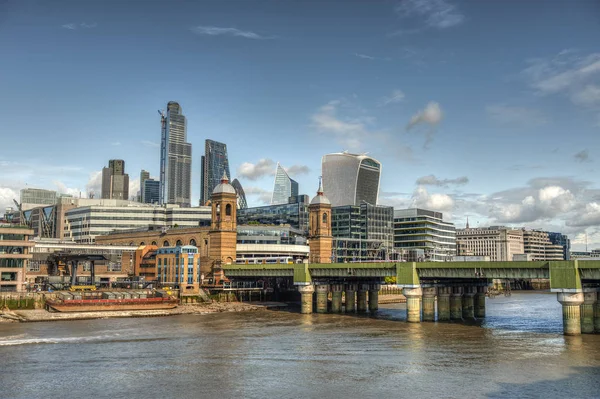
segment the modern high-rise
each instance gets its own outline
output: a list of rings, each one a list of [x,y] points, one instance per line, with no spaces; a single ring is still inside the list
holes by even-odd
[[[57,192],[52,190],[39,189],[35,188],[28,188],[20,190],[20,199],[21,205],[27,207],[27,205],[52,205],[56,204],[58,196]]]
[[[162,114],[161,119],[161,149],[160,172],[160,202],[163,204],[177,204],[183,207],[187,207],[191,206],[191,175],[192,153],[192,145],[186,141],[187,139],[186,119],[179,104],[176,102],[172,101],[168,103],[166,114]]]
[[[144,196],[144,182],[151,177],[148,171],[142,170],[140,174],[140,190],[138,193],[138,199],[136,199],[140,202],[145,203]]]
[[[291,179],[287,173],[281,165],[277,163],[275,179],[273,192],[272,196],[271,205],[286,204],[291,196],[298,196],[298,184],[295,180]]]
[[[562,247],[563,257],[564,260],[570,260],[570,254],[571,248],[570,239],[565,235],[561,233],[553,232],[548,232],[548,237],[552,244],[556,245],[560,245]]]
[[[366,155],[351,154],[347,152],[343,152],[324,155],[322,159],[322,172],[324,193],[331,202],[332,207],[351,205],[355,205],[359,206],[363,201],[373,205],[377,205],[381,170],[381,164],[376,160]]]
[[[148,178],[144,182],[142,189],[142,194],[143,202],[149,204],[158,204],[160,200],[160,182],[156,180]]]
[[[458,229],[456,230],[457,256],[489,256],[491,261],[512,261],[514,255],[521,255],[525,253],[523,233],[522,229],[514,229],[502,226],[493,226],[489,227],[485,227]]]
[[[237,198],[237,205],[238,209],[247,209],[248,207],[247,202],[244,191],[241,184],[237,178],[231,182],[231,184],[234,188],[236,190]]]
[[[454,224],[443,221],[443,213],[417,208],[394,210],[394,249],[396,254],[400,257],[410,259],[415,257],[412,254],[422,253],[422,261],[451,261],[456,254],[456,230]]]
[[[523,229],[524,253],[528,255],[532,261],[551,261],[562,260],[564,259],[563,246],[558,244],[553,244],[550,239],[548,232],[537,230],[529,230]]]
[[[229,179],[231,177],[227,152],[227,145],[223,143],[208,139],[205,142],[205,154],[201,158],[201,180],[200,201],[200,205],[203,205],[210,200],[214,188],[220,183],[224,172]]]
[[[109,160],[109,166],[102,169],[102,179],[101,198],[105,199],[129,200],[129,176],[125,172],[125,160]]]

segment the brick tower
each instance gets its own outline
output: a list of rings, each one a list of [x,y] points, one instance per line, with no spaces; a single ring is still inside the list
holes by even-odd
[[[309,263],[331,263],[332,253],[331,215],[331,203],[324,195],[321,180],[319,186],[316,196],[312,200],[309,206],[309,245],[310,249],[309,258]]]
[[[236,216],[237,204],[237,196],[234,187],[230,185],[226,173],[224,173],[220,183],[214,188],[211,198],[212,215],[211,220],[211,227],[209,233],[209,255],[212,265],[213,276],[216,283],[222,279],[222,272],[221,265],[235,263],[236,256],[237,228]]]

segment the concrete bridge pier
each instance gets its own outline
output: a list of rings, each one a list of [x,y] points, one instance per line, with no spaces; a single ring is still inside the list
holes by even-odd
[[[595,331],[596,333],[600,333],[600,292],[598,292],[597,295],[597,301],[594,306],[594,319]]]
[[[422,288],[423,295],[422,299],[423,317],[423,321],[431,321],[431,322],[435,321],[435,300],[437,288],[433,287],[428,287],[426,288]]]
[[[464,293],[462,301],[462,315],[463,319],[475,319],[474,312],[474,298],[477,292],[477,287],[472,285],[464,287]]]
[[[378,309],[378,297],[379,291],[381,286],[378,284],[370,284],[368,294],[368,307],[370,312],[376,312]]]
[[[342,310],[342,295],[343,285],[341,284],[332,284],[331,287],[332,296],[331,307],[331,311],[334,313],[340,313]]]
[[[317,313],[327,313],[328,309],[328,300],[329,284],[320,284],[316,285],[317,299],[317,310],[316,308]]]
[[[415,323],[419,323],[421,320],[421,305],[422,289],[419,287],[415,288],[404,288],[403,293],[406,298],[407,302],[407,322]]]
[[[298,290],[301,295],[301,314],[311,314],[313,311],[313,301],[314,285],[305,285],[303,286],[298,286]]]
[[[438,287],[438,321],[450,321],[450,296],[452,291],[452,287]]]
[[[581,333],[594,333],[594,306],[597,302],[597,293],[595,289],[584,289],[583,297],[583,303],[580,308],[581,316]]]
[[[355,284],[348,284],[346,285],[345,294],[345,309],[346,313],[354,313],[356,309],[356,297],[357,285]]]
[[[357,297],[357,312],[361,313],[367,311],[367,293],[369,289],[369,285],[367,284],[359,284],[358,286]]]
[[[477,319],[486,317],[486,295],[488,288],[487,286],[478,286],[477,289],[477,293],[474,299],[474,315]]]
[[[463,287],[459,286],[452,288],[452,293],[450,297],[450,320],[462,320],[462,305]]]
[[[581,335],[581,314],[580,310],[584,300],[584,296],[583,292],[572,293],[566,292],[561,292],[556,295],[559,302],[562,306],[563,316],[563,331],[565,335]]]

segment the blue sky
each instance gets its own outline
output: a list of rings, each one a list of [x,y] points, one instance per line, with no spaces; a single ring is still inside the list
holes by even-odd
[[[158,176],[160,127],[158,112],[170,100],[179,101],[188,120],[188,139],[193,145],[193,203],[199,199],[200,158],[205,138],[227,142],[233,177],[238,177],[248,193],[249,205],[258,205],[270,197],[277,160],[300,182],[300,191],[312,195],[316,189],[322,154],[344,150],[366,152],[383,163],[380,203],[398,207],[419,206],[439,210],[461,227],[468,215],[472,225],[503,224],[557,230],[568,233],[580,249],[586,232],[590,243],[600,246],[600,191],[596,168],[600,131],[600,3],[593,0],[468,1],[448,0],[370,1],[56,1],[0,0],[0,207],[8,206],[25,185],[73,193],[99,191],[98,173],[110,158],[124,158],[134,191],[142,168]]]

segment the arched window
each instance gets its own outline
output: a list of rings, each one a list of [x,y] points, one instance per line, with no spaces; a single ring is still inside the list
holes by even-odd
[[[231,216],[232,214],[232,208],[231,204],[227,204],[226,207],[226,216]]]
[[[327,218],[327,213],[323,213],[322,217],[322,221],[323,223],[327,223],[328,217]]]
[[[152,241],[151,245],[152,245],[156,246],[157,244],[157,242],[156,241]]]
[[[145,242],[142,241],[142,243],[141,241],[139,245],[141,246],[145,245]]]
[[[177,240],[176,242],[176,246],[181,246],[182,245],[182,241],[181,240]]]
[[[216,220],[219,221],[220,221],[220,211],[221,211],[220,207],[220,203],[219,202],[216,206]]]
[[[164,248],[165,247],[169,247],[170,245],[169,241],[165,240],[163,243]]]
[[[197,246],[196,241],[195,239],[191,239],[189,243],[189,245],[193,246]]]
[[[130,246],[134,246],[134,242],[130,242],[129,244]]]

